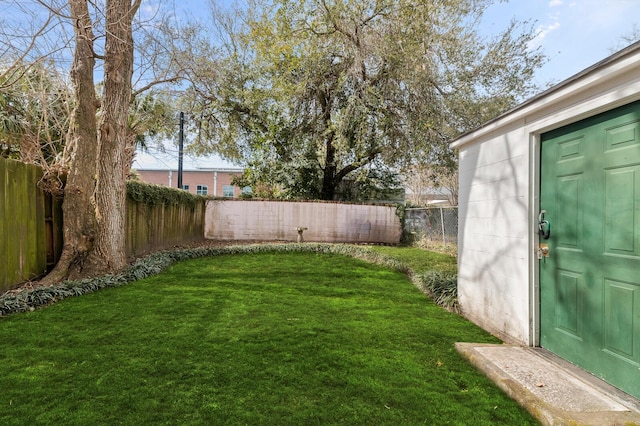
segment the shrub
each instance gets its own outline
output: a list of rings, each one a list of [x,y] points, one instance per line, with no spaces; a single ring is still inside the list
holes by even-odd
[[[414,282],[418,287],[429,295],[433,299],[435,303],[453,312],[460,313],[457,296],[457,275],[453,274],[447,274],[437,271],[428,271],[430,272],[414,276]]]
[[[154,185],[136,181],[130,180],[127,183],[127,196],[133,201],[145,203],[149,205],[158,205],[162,204],[171,205],[181,204],[193,208],[206,198],[196,195],[190,194],[189,192],[175,188],[171,188],[160,185]]]

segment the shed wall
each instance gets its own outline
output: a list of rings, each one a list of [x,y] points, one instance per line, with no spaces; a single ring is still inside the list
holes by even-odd
[[[465,316],[485,329],[508,341],[530,345],[537,345],[538,315],[537,298],[538,271],[536,221],[538,211],[539,173],[539,135],[543,133],[640,99],[640,51],[590,71],[586,74],[559,86],[538,99],[491,122],[474,132],[454,142],[453,146],[459,149],[460,168],[459,229],[459,268],[458,289],[460,305]]]
[[[484,143],[465,146],[460,150],[459,235],[458,259],[459,263],[458,296],[464,315],[482,327],[506,339],[526,343],[528,338],[529,311],[528,294],[528,249],[529,245],[527,217],[529,209],[528,173],[529,155],[528,146],[523,127],[514,124],[505,134],[498,134]]]

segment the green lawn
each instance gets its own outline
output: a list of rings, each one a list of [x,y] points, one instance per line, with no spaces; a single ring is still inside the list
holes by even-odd
[[[457,261],[456,257],[450,255],[428,251],[415,247],[383,246],[371,246],[370,250],[395,258],[399,260],[411,268],[415,273],[422,273],[433,270],[453,274],[457,273]]]
[[[0,424],[111,425],[169,424],[174,425],[375,425],[452,424],[457,425],[536,424],[530,416],[455,352],[455,341],[496,342],[494,338],[468,322],[434,305],[401,273],[346,256],[308,253],[260,253],[217,256],[181,262],[159,275],[124,286],[65,300],[49,307],[0,319]]]

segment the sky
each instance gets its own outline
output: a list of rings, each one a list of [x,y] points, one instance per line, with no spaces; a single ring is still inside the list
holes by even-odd
[[[537,36],[532,42],[531,48],[540,47],[549,60],[535,75],[536,83],[542,86],[559,83],[609,56],[616,50],[622,48],[622,37],[631,33],[635,24],[640,28],[640,0],[512,0],[507,2],[498,1],[488,9],[478,29],[488,37],[497,34],[506,28],[512,20],[523,21],[530,21],[534,26]],[[138,154],[133,168],[177,168],[177,150],[167,143],[167,154],[161,155],[157,153]],[[176,9],[189,16],[207,16],[209,8],[209,0],[184,0],[177,2]],[[237,167],[215,156],[207,158],[195,158],[184,156],[184,170],[202,167]]]
[[[520,21],[533,20],[537,34],[533,47],[540,46],[548,58],[547,64],[539,70],[536,76],[536,83],[543,84],[551,82],[558,83],[574,75],[607,57],[620,48],[623,36],[631,33],[635,24],[640,27],[640,0],[512,0],[507,3],[497,3],[490,7],[482,23],[482,30],[492,33],[499,31],[513,19]]]

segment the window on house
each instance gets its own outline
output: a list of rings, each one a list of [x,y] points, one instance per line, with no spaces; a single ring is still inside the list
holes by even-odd
[[[208,189],[207,185],[197,185],[196,190],[196,194],[199,195],[207,195],[207,191]]]
[[[223,197],[233,197],[234,195],[234,186],[232,185],[224,185],[223,188]]]
[[[182,189],[188,192],[189,192],[190,186],[188,185],[183,185]]]
[[[241,191],[243,195],[251,195],[252,193],[252,188],[249,186],[244,186]]]

